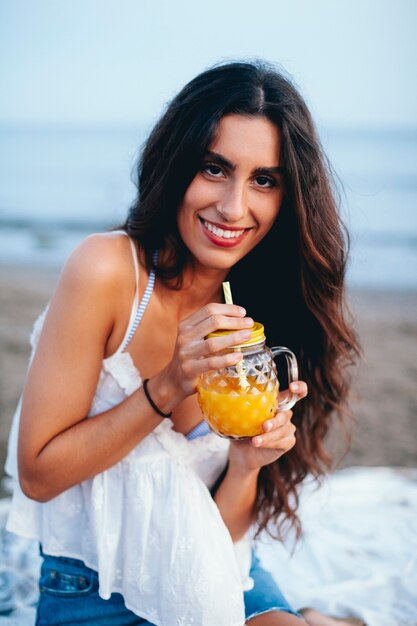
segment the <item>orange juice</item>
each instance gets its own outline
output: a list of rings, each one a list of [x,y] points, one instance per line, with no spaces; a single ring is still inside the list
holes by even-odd
[[[199,404],[204,418],[213,431],[224,438],[239,439],[256,436],[262,432],[262,423],[275,415],[277,411],[290,409],[297,400],[297,395],[289,392],[284,399],[279,401],[279,383],[278,374],[274,358],[279,355],[285,356],[287,364],[287,377],[289,383],[298,380],[298,367],[295,355],[287,348],[280,346],[269,348],[265,345],[264,326],[256,321],[251,330],[251,339],[233,348],[242,352],[242,360],[235,365],[224,367],[217,370],[208,370],[201,374],[196,386]],[[219,337],[229,334],[231,330],[219,330],[209,334],[208,337]]]
[[[223,385],[218,383],[214,387],[199,386],[198,391],[198,401],[204,417],[212,430],[221,436],[235,438],[252,437],[262,432],[262,423],[269,418],[274,416],[277,410],[278,398],[278,382],[274,385],[268,385],[268,390],[262,385],[250,385],[247,390],[237,389],[238,381],[231,379],[223,380]]]

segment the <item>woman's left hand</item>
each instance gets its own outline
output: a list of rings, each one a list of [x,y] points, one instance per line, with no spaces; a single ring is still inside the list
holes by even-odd
[[[275,461],[284,454],[293,448],[296,442],[295,431],[297,430],[291,420],[293,414],[291,410],[284,410],[277,413],[274,417],[267,420],[262,425],[263,433],[254,437],[242,440],[231,441],[229,457],[229,465],[239,470],[246,471],[256,470]],[[307,384],[302,381],[297,381],[290,384],[290,391],[296,394],[299,400],[307,396]]]

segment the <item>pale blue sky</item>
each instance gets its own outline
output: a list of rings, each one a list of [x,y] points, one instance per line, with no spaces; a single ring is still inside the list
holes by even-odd
[[[281,64],[290,72],[306,98],[318,123],[325,126],[417,126],[417,0],[265,0],[261,2],[242,0],[212,0],[203,3],[191,0],[0,0],[0,123],[11,122],[98,124],[148,124],[158,117],[164,105],[186,81],[211,64],[221,59],[260,56]]]

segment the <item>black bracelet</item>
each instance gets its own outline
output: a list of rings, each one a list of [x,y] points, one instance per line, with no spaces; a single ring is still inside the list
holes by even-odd
[[[165,413],[160,410],[157,406],[152,399],[150,395],[147,387],[149,380],[150,379],[145,379],[143,382],[143,389],[146,397],[149,403],[154,410],[156,412],[161,416],[165,418],[169,418],[172,414],[172,412],[169,413]]]

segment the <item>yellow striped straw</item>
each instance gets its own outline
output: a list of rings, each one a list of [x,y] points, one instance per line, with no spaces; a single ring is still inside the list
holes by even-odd
[[[236,364],[236,368],[239,378],[239,384],[243,389],[247,389],[250,386],[247,380],[245,372],[243,368],[242,361],[240,361]],[[231,292],[230,281],[226,281],[222,283],[224,298],[226,304],[233,304],[233,301]]]
[[[222,283],[224,296],[225,302],[227,304],[233,304],[232,294],[231,293],[230,282],[227,281]]]

